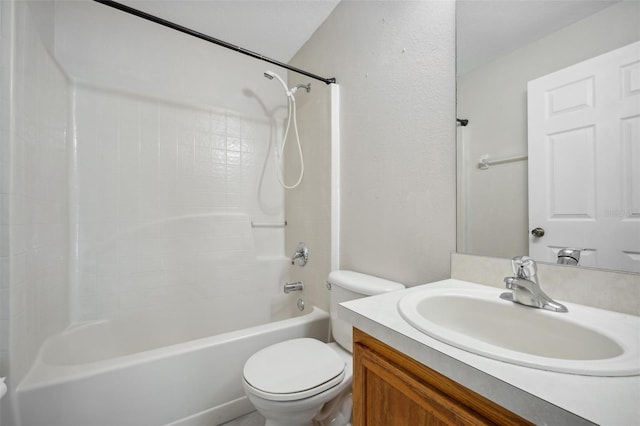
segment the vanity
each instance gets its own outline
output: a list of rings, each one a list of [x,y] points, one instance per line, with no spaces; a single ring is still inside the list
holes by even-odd
[[[399,301],[421,297],[425,290],[470,292],[491,287],[457,279],[450,279],[372,297],[345,302],[339,308],[338,315],[354,325],[354,425],[424,424],[536,424],[570,425],[587,424],[618,425],[634,425],[640,418],[640,375],[600,376],[564,373],[520,365],[495,359],[465,350],[432,337],[409,323],[398,310]],[[639,318],[633,315],[615,313],[628,319],[633,331]],[[640,368],[640,358],[631,360],[632,368]],[[502,331],[499,324],[495,332],[498,336]]]
[[[386,425],[466,424],[532,425],[533,424],[489,400],[431,369],[358,329],[354,329],[354,381],[353,385],[354,405],[354,425]]]

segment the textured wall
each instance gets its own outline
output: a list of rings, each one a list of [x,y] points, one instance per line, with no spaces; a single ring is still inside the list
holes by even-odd
[[[455,250],[455,83],[454,79],[455,31],[454,3],[449,1],[405,2],[382,1],[378,2],[342,1],[294,59],[294,63],[318,74],[337,77],[340,89],[342,163],[341,172],[341,267],[383,277],[412,285],[449,277],[449,253]]]

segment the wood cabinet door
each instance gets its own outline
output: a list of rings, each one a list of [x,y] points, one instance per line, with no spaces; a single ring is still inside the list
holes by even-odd
[[[384,426],[449,425],[487,425],[491,424],[462,405],[422,383],[410,374],[360,345],[356,345],[354,352],[358,351],[358,360],[354,366],[354,426]],[[355,401],[356,392],[361,395],[361,401]]]
[[[420,426],[443,425],[531,425],[531,423],[493,402],[390,347],[357,329],[354,330],[353,426]]]

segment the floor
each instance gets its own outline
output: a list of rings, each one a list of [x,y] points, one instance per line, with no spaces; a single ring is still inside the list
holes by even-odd
[[[221,425],[219,426],[265,426],[265,418],[256,411],[253,412],[248,414]],[[351,423],[348,423],[348,426],[351,426]]]
[[[263,416],[256,411],[253,412],[233,420],[220,426],[264,426],[265,420]]]

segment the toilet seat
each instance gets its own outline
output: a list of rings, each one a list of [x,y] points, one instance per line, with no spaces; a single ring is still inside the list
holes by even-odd
[[[309,338],[300,338],[278,343],[256,352],[245,364],[243,372],[243,377],[251,392],[262,398],[274,401],[292,401],[312,397],[341,383],[345,375],[345,361],[332,349],[324,343],[318,340]]]

